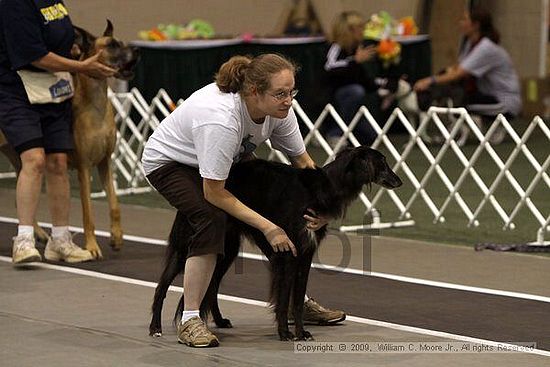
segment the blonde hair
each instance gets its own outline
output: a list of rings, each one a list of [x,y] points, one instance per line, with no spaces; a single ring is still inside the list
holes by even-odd
[[[216,84],[222,92],[229,93],[235,93],[240,92],[246,95],[251,87],[255,86],[257,90],[260,94],[266,92],[270,87],[270,80],[273,75],[284,70],[290,70],[294,76],[299,69],[293,62],[281,55],[277,54],[262,54],[253,58],[249,56],[233,56],[221,66],[215,77]]]
[[[360,26],[364,26],[365,22],[361,14],[355,11],[346,11],[337,16],[337,17],[333,23],[331,37],[331,41],[337,43],[343,49],[351,53],[358,46],[357,41],[354,37],[352,30],[353,27]]]

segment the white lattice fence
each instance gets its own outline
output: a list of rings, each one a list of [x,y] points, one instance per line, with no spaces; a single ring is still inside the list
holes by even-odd
[[[113,165],[114,179],[117,195],[135,194],[152,191],[146,180],[140,161],[144,145],[148,137],[164,117],[168,116],[176,106],[164,89],[160,90],[150,103],[147,103],[138,89],[132,88],[129,92],[121,93],[114,93],[109,88],[108,95],[115,111],[115,121],[118,127],[116,148],[113,154]],[[92,193],[92,197],[105,197],[105,191]]]
[[[499,115],[484,134],[478,125],[464,108],[447,108],[431,107],[418,126],[414,126],[399,109],[395,109],[382,129],[367,109],[362,106],[347,127],[331,104],[327,105],[315,122],[312,122],[295,100],[294,109],[310,131],[305,138],[306,145],[314,139],[327,154],[327,162],[334,157],[334,153],[346,143],[358,146],[358,142],[351,132],[357,123],[369,123],[379,135],[371,147],[387,149],[396,162],[393,168],[397,172],[402,172],[414,188],[413,193],[404,201],[394,192],[380,188],[370,202],[363,194],[361,200],[365,207],[366,212],[374,210],[386,192],[399,212],[399,217],[393,220],[365,225],[361,224],[341,227],[342,231],[352,231],[371,228],[383,228],[409,225],[415,223],[411,219],[410,209],[417,200],[422,200],[434,216],[434,223],[445,221],[444,214],[451,202],[455,201],[467,219],[467,226],[478,226],[481,211],[489,205],[503,222],[503,229],[514,229],[514,219],[522,208],[526,207],[539,226],[534,243],[543,244],[545,235],[549,230],[550,215],[542,213],[537,205],[531,198],[533,191],[539,186],[550,194],[550,181],[547,171],[550,164],[549,153],[541,164],[526,145],[534,131],[540,131],[543,137],[550,143],[550,131],[542,119],[538,116],[533,119],[520,137],[503,115]],[[509,170],[520,154],[524,156],[535,171],[535,175],[525,189]],[[498,176],[486,184],[476,170],[476,162],[485,151],[499,169]],[[330,115],[342,131],[342,136],[332,150],[318,130]],[[496,133],[508,135],[516,145],[505,161],[498,155],[491,144],[491,139]],[[505,182],[510,185],[517,196],[517,203],[508,214],[495,195],[495,191]],[[469,175],[483,195],[476,207],[469,206],[460,193]],[[429,193],[429,180],[435,175],[440,179],[449,194],[441,205],[437,205]],[[429,169],[420,176],[412,170],[406,162],[414,148],[418,149],[429,164]],[[409,136],[408,143],[399,151],[395,146],[387,132],[397,123],[403,125]],[[440,163],[450,154],[454,155],[464,168],[454,183]],[[469,159],[457,141],[465,126],[479,144]],[[424,140],[427,135],[428,127],[434,127],[444,140],[434,157]],[[450,126],[442,121],[441,116],[448,120],[452,116]]]
[[[467,226],[478,226],[482,209],[493,210],[503,223],[503,229],[515,229],[514,221],[521,209],[526,208],[539,227],[535,243],[543,244],[546,233],[550,230],[550,214],[541,212],[540,205],[531,198],[536,188],[550,194],[550,178],[547,172],[550,164],[550,148],[541,163],[528,148],[529,139],[536,133],[550,144],[550,129],[540,117],[534,117],[521,137],[504,117],[500,114],[484,133],[464,108],[449,108],[431,107],[418,126],[413,125],[399,109],[395,109],[382,128],[364,106],[360,108],[348,126],[342,119],[332,105],[328,104],[314,122],[304,111],[295,99],[293,107],[299,119],[308,130],[304,139],[306,146],[316,142],[326,154],[325,162],[317,162],[322,165],[332,160],[336,152],[345,145],[360,146],[352,131],[358,123],[369,123],[378,135],[372,147],[386,149],[395,161],[394,170],[409,181],[414,189],[410,196],[403,198],[396,192],[379,188],[370,200],[362,193],[359,200],[367,213],[372,213],[373,223],[342,226],[341,231],[354,231],[363,229],[396,227],[415,225],[410,209],[417,200],[422,201],[433,215],[433,223],[444,222],[450,204],[454,200],[467,220]],[[118,142],[113,157],[116,188],[119,195],[151,191],[139,162],[146,139],[164,118],[177,106],[162,88],[149,104],[136,88],[126,93],[114,93],[109,90],[109,97],[115,109],[118,128]],[[526,159],[535,171],[535,175],[524,188],[510,170],[520,156]],[[504,159],[498,155],[491,143],[491,139],[496,132],[506,134],[514,143],[513,151]],[[499,171],[498,175],[488,183],[483,180],[476,168],[482,154],[488,155]],[[342,131],[341,139],[331,147],[318,130],[328,119],[332,119]],[[501,198],[497,198],[495,192],[505,183],[511,186],[518,202],[507,212],[501,204]],[[482,199],[475,205],[469,205],[460,193],[468,179],[471,179],[482,194]],[[479,144],[468,158],[457,141],[465,126]],[[443,184],[447,193],[445,200],[438,205],[430,194],[429,180],[436,176]],[[430,167],[423,173],[414,172],[406,161],[417,148]],[[456,180],[451,180],[441,163],[449,154],[458,160],[462,168]],[[376,207],[386,195],[399,214],[396,218],[380,218]],[[397,147],[388,133],[395,124],[401,124],[410,138],[404,146]],[[427,130],[434,131],[443,138],[435,155],[428,147],[425,139]],[[281,152],[272,149],[268,141],[271,150],[268,158],[288,162]],[[13,176],[12,172],[0,173],[0,178]],[[450,115],[452,123],[444,122]],[[91,195],[103,196],[103,191]]]

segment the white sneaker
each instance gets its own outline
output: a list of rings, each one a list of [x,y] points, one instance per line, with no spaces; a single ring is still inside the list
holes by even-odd
[[[50,237],[47,243],[44,254],[46,259],[52,261],[64,261],[70,263],[78,263],[93,260],[93,255],[88,251],[81,248],[73,243],[71,234],[68,231],[63,237]]]
[[[40,254],[35,247],[35,240],[33,234],[27,234],[14,237],[13,236],[12,259],[13,264],[18,264],[41,261],[42,259]]]
[[[488,139],[492,146],[497,145],[498,145],[502,143],[506,137],[507,133],[507,132],[503,126],[498,126],[494,131],[492,135]]]

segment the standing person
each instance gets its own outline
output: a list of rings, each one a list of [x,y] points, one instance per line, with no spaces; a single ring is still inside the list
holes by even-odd
[[[209,284],[216,264],[217,255],[223,255],[226,213],[261,231],[276,251],[291,251],[296,254],[294,245],[283,230],[242,203],[223,186],[233,163],[251,156],[256,147],[269,138],[274,147],[286,153],[293,165],[300,168],[316,166],[306,151],[294,112],[291,108],[293,99],[297,93],[294,80],[296,69],[294,65],[280,55],[264,54],[254,58],[235,56],[222,65],[216,76],[216,81],[195,92],[161,123],[146,143],[142,158],[143,168],[151,185],[173,206],[186,216],[195,233],[192,237],[184,274],[185,303],[181,322],[178,326],[178,341],[194,347],[218,346],[219,341],[199,317],[199,308]],[[344,312],[325,309],[311,299],[306,299],[303,319],[318,323],[334,323],[345,319]],[[306,216],[309,228],[315,231],[327,223],[325,219]]]
[[[418,80],[413,87],[418,92],[432,91],[440,86],[455,82],[461,82],[460,87],[464,99],[463,103],[469,111],[491,119],[501,113],[511,120],[521,112],[522,104],[519,79],[509,55],[503,47],[499,45],[500,37],[489,12],[480,8],[475,8],[470,11],[465,11],[459,23],[464,39],[458,59],[458,64],[450,67],[440,74]],[[495,133],[493,143],[499,143],[505,135]]]
[[[49,207],[53,228],[44,253],[46,259],[78,262],[92,260],[92,254],[73,244],[69,230],[70,189],[67,169],[67,153],[73,149],[71,100],[72,90],[69,74],[55,76],[54,71],[81,72],[93,77],[104,78],[114,75],[116,71],[98,62],[99,54],[81,62],[70,59],[70,52],[73,44],[74,32],[67,10],[61,0],[0,0],[0,127],[9,142],[20,156],[22,165],[17,181],[16,194],[17,214],[19,222],[17,236],[13,239],[12,262],[18,264],[41,260],[41,255],[35,247],[33,226],[44,174],[46,178]]]
[[[362,64],[373,59],[376,54],[376,47],[372,45],[365,47],[363,46],[365,22],[361,15],[354,11],[347,11],[338,15],[333,24],[331,38],[332,43],[327,53],[325,65],[326,79],[338,111],[341,115],[345,123],[349,124],[361,106],[365,104],[367,93],[378,91],[380,79],[375,80],[367,75]],[[362,145],[370,145],[376,139],[376,133],[363,117],[355,127],[354,134]],[[337,141],[343,132],[336,126],[332,126],[326,133],[327,141],[332,142]]]

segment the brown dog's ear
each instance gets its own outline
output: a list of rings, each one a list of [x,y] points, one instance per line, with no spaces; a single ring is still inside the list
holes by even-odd
[[[108,18],[107,21],[107,26],[103,34],[104,37],[112,37],[113,35],[113,27],[112,23]]]
[[[85,30],[77,26],[73,26],[75,36],[74,41],[73,47],[71,53],[73,57],[78,56],[78,58],[83,55],[84,56],[88,55],[93,46],[96,38],[91,34]]]

